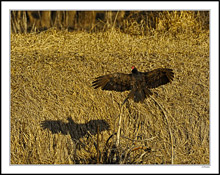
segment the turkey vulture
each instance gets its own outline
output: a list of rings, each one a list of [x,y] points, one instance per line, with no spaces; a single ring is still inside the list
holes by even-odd
[[[149,88],[155,88],[161,85],[167,84],[168,83],[172,81],[174,77],[174,74],[172,69],[163,68],[159,68],[149,72],[139,72],[133,65],[132,68],[132,74],[116,73],[110,74],[98,77],[92,83],[92,87],[93,85],[95,89],[101,87],[102,90],[106,90],[119,91],[119,92],[131,90],[127,97],[124,101],[123,105],[129,98],[134,100],[134,102],[143,102],[145,98],[149,97],[152,93]]]

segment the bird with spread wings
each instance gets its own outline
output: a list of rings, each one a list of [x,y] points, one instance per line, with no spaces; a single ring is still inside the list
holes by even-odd
[[[160,68],[153,70],[149,72],[139,72],[133,65],[132,68],[132,73],[130,74],[119,73],[115,73],[97,77],[92,83],[92,86],[96,89],[100,87],[103,90],[117,91],[121,92],[130,90],[130,92],[127,97],[124,101],[123,104],[129,99],[133,99],[135,103],[136,102],[143,102],[145,98],[149,97],[153,93],[149,90],[152,88],[155,88],[161,85],[167,84],[173,80],[174,76],[173,70],[171,69],[164,68]]]

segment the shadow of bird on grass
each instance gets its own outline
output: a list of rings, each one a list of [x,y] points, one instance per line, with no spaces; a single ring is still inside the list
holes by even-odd
[[[61,120],[46,120],[42,122],[41,123],[41,127],[44,129],[49,129],[53,134],[62,132],[61,133],[64,135],[70,134],[73,141],[78,140],[83,137],[89,132],[92,136],[93,135],[97,134],[97,129],[99,126],[99,132],[101,132],[109,129],[109,124],[104,120],[92,120],[87,123],[83,124],[78,124],[73,121],[70,117],[66,120],[68,120],[68,123],[66,123]]]

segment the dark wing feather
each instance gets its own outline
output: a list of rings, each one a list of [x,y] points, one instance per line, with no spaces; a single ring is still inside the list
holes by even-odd
[[[160,69],[156,69],[152,71],[143,73],[145,75],[145,79],[146,81],[147,87],[151,88],[155,88],[161,85],[167,84],[168,83],[172,81],[174,77],[174,74],[172,69],[162,68],[158,68]]]
[[[123,92],[121,91],[131,90],[132,86],[131,80],[132,82],[132,76],[131,74],[115,73],[114,74],[110,74],[98,77],[92,83],[92,87],[93,85],[95,89],[101,87],[102,90],[107,90],[118,91]]]

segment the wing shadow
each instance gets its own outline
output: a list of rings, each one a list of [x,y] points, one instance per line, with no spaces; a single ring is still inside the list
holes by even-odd
[[[42,122],[41,123],[41,127],[44,129],[49,129],[53,134],[62,132],[61,133],[64,135],[70,134],[73,141],[78,140],[83,137],[89,132],[93,135],[97,134],[97,129],[99,125],[99,132],[101,132],[109,129],[109,124],[104,120],[92,120],[87,123],[83,124],[78,124],[73,121],[70,117],[66,120],[68,120],[68,123],[66,123],[61,120],[56,120],[58,121],[52,120],[46,120]]]

